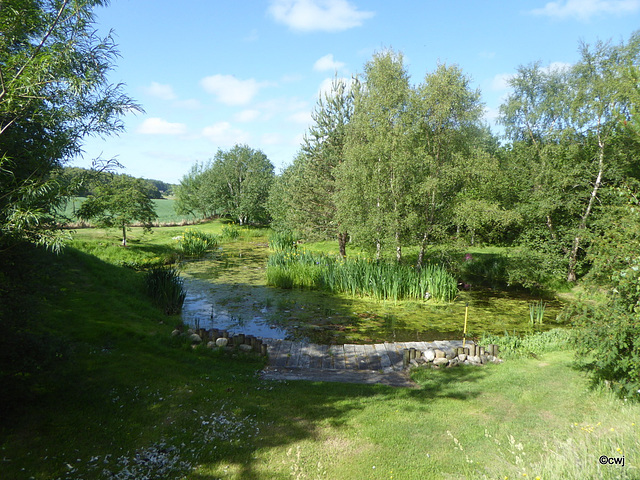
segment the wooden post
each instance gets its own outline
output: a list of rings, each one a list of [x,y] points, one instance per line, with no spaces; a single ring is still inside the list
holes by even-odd
[[[229,338],[229,334],[228,331],[224,330],[222,332],[222,338],[227,338],[227,339]]]
[[[262,357],[263,356],[267,356],[267,349],[268,345],[264,343],[263,342],[260,346],[261,350],[260,349]]]
[[[465,306],[465,317],[464,321],[463,338],[463,348],[466,344],[467,322],[468,318],[468,301]]]
[[[243,344],[245,339],[245,335],[243,334],[238,334],[236,338],[238,338],[237,345]]]
[[[485,348],[481,346],[479,347],[479,351],[478,355],[481,356],[485,355]]]
[[[410,362],[410,353],[408,349],[404,349],[403,352],[403,367],[406,368],[407,368]]]

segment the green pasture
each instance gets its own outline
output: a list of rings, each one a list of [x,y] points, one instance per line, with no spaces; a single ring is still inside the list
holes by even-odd
[[[156,222],[160,224],[170,223],[191,222],[199,219],[192,215],[177,214],[174,207],[175,203],[175,199],[171,198],[167,198],[163,199],[153,199],[152,201],[156,212],[158,216]],[[64,216],[72,220],[70,222],[77,222],[78,220],[75,214],[86,198],[82,197],[72,197],[67,203],[63,212]]]

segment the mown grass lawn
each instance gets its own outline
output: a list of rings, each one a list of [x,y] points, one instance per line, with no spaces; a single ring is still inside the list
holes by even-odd
[[[181,478],[202,480],[225,479],[333,479],[528,478],[533,479],[640,478],[640,405],[612,398],[607,392],[589,390],[589,380],[573,366],[573,352],[564,350],[482,367],[414,371],[417,389],[331,383],[262,381],[258,374],[263,365],[261,358],[223,355],[201,347],[196,349],[169,334],[180,318],[166,316],[152,306],[143,293],[141,273],[114,263],[115,253],[102,259],[73,247],[61,256],[32,255],[30,261],[35,277],[25,298],[36,306],[39,331],[57,353],[53,359],[26,379],[15,378],[0,394],[3,404],[0,432],[0,479],[102,479]],[[167,247],[175,231],[159,229],[153,238]],[[601,455],[625,459],[625,466],[598,464]],[[85,247],[97,239],[84,238],[76,247]],[[208,226],[214,233],[221,225]]]

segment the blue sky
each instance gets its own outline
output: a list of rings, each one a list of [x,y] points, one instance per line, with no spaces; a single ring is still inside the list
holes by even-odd
[[[72,165],[88,167],[94,157],[117,158],[126,168],[123,173],[177,183],[195,163],[209,160],[220,149],[227,150],[238,142],[263,151],[279,171],[292,162],[311,120],[310,115],[323,88],[337,75],[348,78],[361,72],[374,53],[389,48],[403,53],[412,84],[417,85],[440,63],[457,64],[481,91],[488,121],[491,125],[501,101],[508,92],[506,80],[519,67],[539,60],[544,65],[574,63],[578,58],[579,41],[591,43],[601,40],[626,43],[633,32],[640,28],[640,0],[396,0],[180,0],[112,0],[109,7],[96,10],[100,31],[114,30],[120,54],[110,78],[113,83],[124,82],[126,92],[144,107],[145,112],[125,117],[126,132],[113,137],[86,139],[84,157],[74,161]]]

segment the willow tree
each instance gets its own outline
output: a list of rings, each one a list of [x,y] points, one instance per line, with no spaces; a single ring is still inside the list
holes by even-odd
[[[122,130],[121,115],[140,108],[123,93],[121,85],[111,85],[107,78],[117,52],[112,36],[102,38],[96,33],[93,10],[108,3],[104,0],[5,0],[0,5],[0,249],[24,240],[54,248],[60,247],[55,208],[62,202],[63,193],[58,182],[50,175],[70,159],[81,152],[83,140],[87,135],[107,135]]]
[[[336,200],[339,221],[348,228],[357,242],[375,248],[378,259],[384,245],[393,245],[399,262],[402,255],[402,245],[408,236],[406,193],[412,183],[412,163],[410,157],[408,103],[410,99],[409,77],[403,64],[403,55],[390,51],[384,51],[365,64],[361,87],[355,97],[354,110],[349,127],[345,150],[345,161],[338,167]]]

